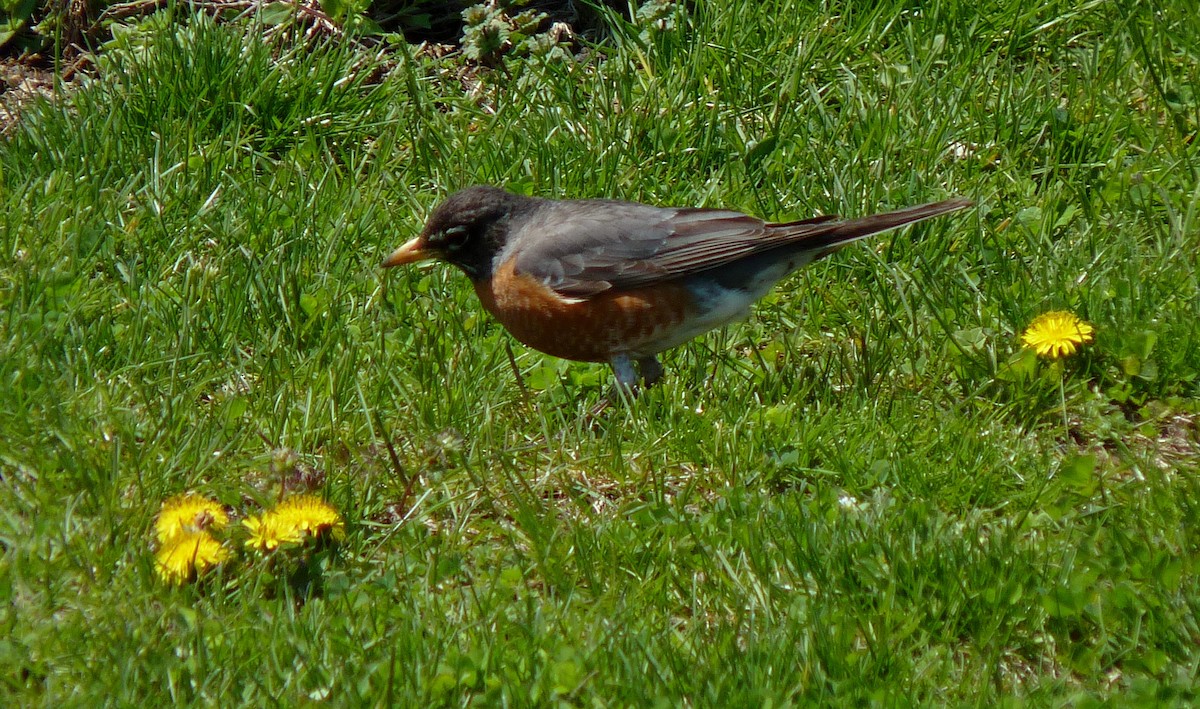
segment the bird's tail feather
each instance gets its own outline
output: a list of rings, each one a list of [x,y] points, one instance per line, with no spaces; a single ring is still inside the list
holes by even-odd
[[[956,198],[948,200],[926,204],[874,215],[837,222],[821,239],[829,247],[837,247],[865,237],[963,209],[974,205],[973,201],[965,198]]]
[[[794,230],[793,248],[816,253],[815,258],[822,258],[859,239],[966,208],[973,205],[973,201],[965,198],[956,198],[853,219],[841,220],[837,216],[829,215],[798,221],[769,225],[786,231]]]

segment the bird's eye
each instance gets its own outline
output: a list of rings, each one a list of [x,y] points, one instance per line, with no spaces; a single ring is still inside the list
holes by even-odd
[[[442,240],[446,248],[450,250],[456,250],[464,246],[468,239],[469,235],[469,231],[467,227],[463,225],[459,225],[448,228],[442,232]]]

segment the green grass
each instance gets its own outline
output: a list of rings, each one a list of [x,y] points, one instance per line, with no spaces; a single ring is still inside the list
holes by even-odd
[[[1182,4],[881,2],[868,5],[701,2],[668,33],[620,26],[586,59],[510,59],[506,71],[463,75],[460,61],[261,39],[259,27],[167,16],[113,42],[85,86],[29,111],[0,147],[0,692],[6,705],[302,704],[744,706],[802,703],[1092,706],[1194,703],[1200,662],[1200,443],[1196,429],[1200,367],[1200,147],[1200,20]],[[481,181],[552,197],[611,196],[665,204],[733,207],[778,220],[832,212],[853,215],[959,194],[977,199],[978,208],[845,250],[784,283],[749,319],[666,354],[665,384],[590,423],[583,416],[605,393],[611,374],[602,366],[559,362],[521,347],[485,316],[462,275],[437,265],[383,275],[377,265],[448,191]],[[152,523],[163,498],[189,489],[216,497],[242,516],[276,500],[282,486],[317,489],[345,514],[349,539],[314,570],[321,583],[305,592],[271,563],[239,556],[197,584],[168,589],[154,574]],[[1018,334],[1035,314],[1067,308],[1096,325],[1097,341],[1057,368],[1023,355]],[[509,367],[510,344],[527,393]]]

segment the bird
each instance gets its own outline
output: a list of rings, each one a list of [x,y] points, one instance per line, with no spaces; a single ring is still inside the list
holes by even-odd
[[[715,328],[748,316],[751,306],[789,274],[861,238],[970,207],[971,199],[955,198],[850,220],[831,215],[773,224],[740,212],[717,208],[667,207],[607,199],[556,200],[515,194],[493,186],[477,185],[454,192],[432,211],[421,233],[389,254],[381,265],[391,268],[433,259],[451,264],[466,274],[484,308],[516,339],[535,350],[566,360],[609,363],[619,389],[630,395],[658,383],[665,371],[657,355]]]

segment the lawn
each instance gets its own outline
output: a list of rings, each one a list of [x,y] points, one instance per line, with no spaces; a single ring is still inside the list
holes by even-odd
[[[80,81],[25,109],[0,142],[0,695],[3,706],[185,705],[772,706],[797,704],[1007,706],[1192,705],[1200,687],[1200,17],[1184,3],[824,3],[719,1],[618,20],[570,45],[535,40],[481,62],[396,41],[370,46],[254,15],[227,22],[170,8],[115,35]],[[552,198],[597,197],[737,209],[778,222],[831,213],[853,216],[963,195],[976,207],[852,246],[784,281],[749,318],[666,353],[663,384],[592,418],[613,379],[606,366],[558,361],[519,345],[486,315],[463,274],[439,264],[383,272],[379,265],[450,191],[479,182]],[[214,499],[230,522],[211,525],[226,558],[193,580],[163,579],[155,560],[159,505],[182,492]],[[247,520],[305,493],[328,501],[345,529],[272,550],[249,546]],[[1039,357],[1020,337],[1037,315],[1066,310],[1093,325],[1096,336],[1068,358]]]

